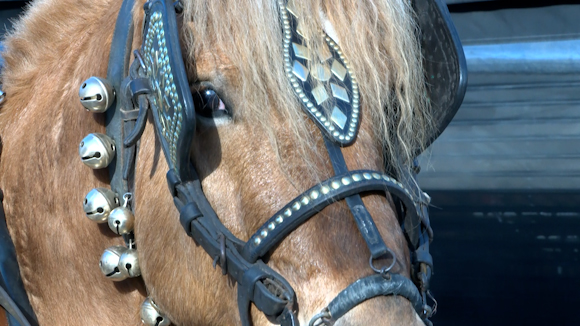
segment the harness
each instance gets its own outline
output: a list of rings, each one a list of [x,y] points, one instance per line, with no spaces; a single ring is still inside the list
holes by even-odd
[[[134,0],[124,0],[117,21],[112,43],[106,80],[99,79],[103,89],[115,90],[105,93],[107,135],[91,134],[104,147],[96,157],[83,140],[79,151],[84,162],[93,167],[109,166],[112,195],[106,190],[98,190],[88,198],[106,198],[101,206],[85,201],[85,210],[91,219],[100,222],[107,221],[113,231],[123,236],[128,248],[116,247],[107,249],[101,258],[101,271],[114,281],[139,275],[138,262],[130,254],[137,250],[133,240],[131,198],[134,186],[135,162],[141,136],[149,113],[153,116],[155,130],[168,164],[167,181],[185,232],[214,259],[214,264],[237,283],[239,314],[243,326],[251,326],[250,307],[252,303],[274,323],[286,326],[298,325],[296,293],[288,282],[262,260],[289,234],[328,205],[341,200],[345,201],[369,250],[369,267],[376,274],[361,278],[344,289],[318,314],[311,318],[309,325],[330,325],[360,303],[377,296],[396,295],[405,297],[426,324],[436,308],[429,305],[429,285],[433,267],[429,246],[433,236],[427,209],[430,199],[417,185],[414,173],[408,172],[386,174],[378,171],[348,170],[341,149],[355,142],[359,126],[360,102],[357,79],[335,39],[325,36],[329,52],[325,57],[328,64],[309,66],[292,1],[278,0],[282,27],[285,68],[288,80],[307,114],[320,129],[335,175],[302,193],[283,207],[256,231],[247,242],[237,238],[223,225],[204,195],[199,178],[190,160],[190,148],[195,135],[196,113],[186,74],[179,41],[177,17],[182,11],[181,3],[162,0],[151,0],[144,5],[143,45],[131,53],[133,27],[132,14]],[[415,0],[414,4],[422,34],[422,42],[429,95],[439,129],[428,141],[433,141],[447,125],[459,107],[465,91],[466,77],[465,61],[461,47],[446,7],[440,0]],[[390,271],[396,263],[396,257],[383,241],[375,224],[359,195],[365,191],[386,191],[393,195],[411,255],[411,279]],[[169,321],[149,298],[142,307],[142,318],[147,325],[169,325]],[[391,262],[385,266],[375,264],[378,259],[386,259]],[[124,194],[125,204],[120,206],[118,194]],[[91,211],[105,205],[112,210]],[[104,165],[102,153],[107,153],[110,157]],[[328,114],[325,107],[333,107]],[[131,54],[135,59],[130,65]]]

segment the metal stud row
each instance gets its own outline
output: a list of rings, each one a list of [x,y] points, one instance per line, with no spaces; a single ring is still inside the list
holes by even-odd
[[[255,245],[260,245],[262,241],[268,237],[269,231],[273,231],[278,226],[282,224],[296,212],[311,205],[313,201],[317,199],[322,195],[327,195],[333,191],[338,190],[342,187],[356,183],[373,179],[378,180],[383,180],[395,184],[402,189],[405,193],[411,197],[411,193],[401,183],[387,175],[374,172],[362,172],[343,177],[337,180],[333,180],[325,182],[309,190],[303,195],[296,199],[285,209],[275,217],[274,221],[269,223],[263,229],[259,231],[258,235],[251,239]]]

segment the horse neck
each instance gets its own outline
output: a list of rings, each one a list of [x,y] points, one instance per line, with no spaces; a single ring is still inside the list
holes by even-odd
[[[105,76],[108,54],[117,12],[121,3],[117,1],[104,2],[59,0],[39,3],[15,26],[15,32],[6,41],[4,81],[3,87],[9,96],[3,108],[0,122],[3,144],[3,153],[0,169],[1,186],[5,193],[5,205],[8,228],[15,245],[22,278],[32,306],[41,324],[116,324],[139,325],[138,309],[144,297],[143,285],[138,280],[115,284],[104,278],[98,267],[98,258],[106,247],[122,244],[122,239],[111,236],[106,226],[97,226],[83,216],[82,204],[83,196],[92,188],[107,185],[109,175],[104,171],[91,171],[79,161],[77,147],[80,140],[90,132],[104,132],[104,120],[82,109],[77,94],[79,85],[90,75]]]

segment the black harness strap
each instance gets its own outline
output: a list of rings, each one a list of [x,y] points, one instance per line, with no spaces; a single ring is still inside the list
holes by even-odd
[[[353,170],[333,177],[311,188],[291,201],[280,210],[252,235],[243,248],[243,255],[248,261],[253,262],[265,255],[300,225],[319,212],[325,207],[345,198],[350,198],[364,192],[375,191],[388,191],[401,199],[407,209],[409,215],[417,216],[419,207],[412,199],[405,188],[399,183],[387,175],[368,170]],[[372,217],[368,220],[357,221],[362,224],[358,229],[371,229]],[[386,252],[390,252],[387,248]]]
[[[373,275],[366,277],[360,279],[351,284],[337,295],[329,304],[327,308],[330,316],[330,321],[334,322],[356,306],[367,300],[378,296],[399,295],[407,299],[412,305],[415,311],[422,311],[422,299],[419,292],[411,280],[399,274],[388,274],[386,275]]]

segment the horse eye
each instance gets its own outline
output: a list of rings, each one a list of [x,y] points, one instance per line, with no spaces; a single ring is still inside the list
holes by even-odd
[[[219,97],[213,89],[206,88],[208,89],[202,89],[192,94],[196,112],[200,116],[208,118],[218,118],[231,115],[224,103]]]

